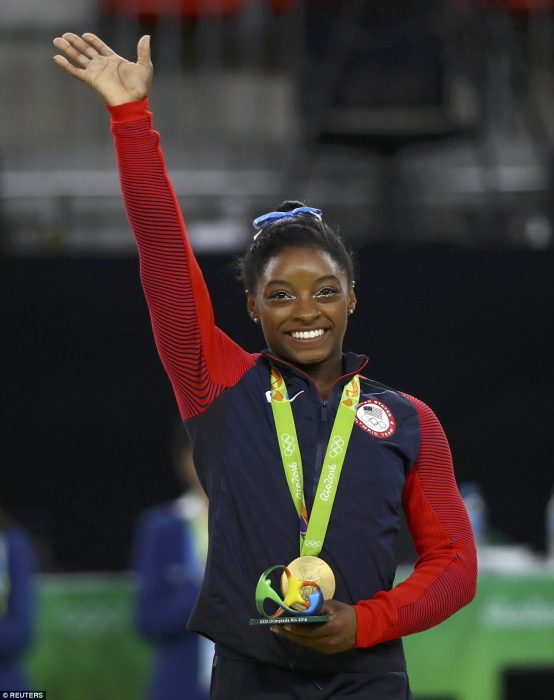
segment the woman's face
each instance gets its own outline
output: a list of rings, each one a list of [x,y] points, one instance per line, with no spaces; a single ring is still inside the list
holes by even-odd
[[[327,362],[335,362],[341,359],[343,337],[346,331],[348,311],[354,308],[356,301],[355,294],[343,270],[331,255],[321,249],[309,247],[286,248],[270,259],[258,279],[255,292],[247,292],[249,314],[254,318],[259,319],[267,344],[272,353],[296,365],[317,365]]]

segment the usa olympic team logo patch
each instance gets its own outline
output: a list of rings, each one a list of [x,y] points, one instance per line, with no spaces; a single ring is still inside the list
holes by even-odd
[[[356,415],[356,424],[364,430],[375,437],[382,439],[386,439],[392,436],[396,431],[396,421],[390,409],[382,402],[376,399],[370,399],[359,404]]]

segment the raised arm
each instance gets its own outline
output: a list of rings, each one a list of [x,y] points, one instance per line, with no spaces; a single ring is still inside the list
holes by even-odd
[[[65,53],[54,57],[55,62],[70,75],[93,88],[110,110],[125,207],[139,250],[142,283],[149,307],[156,344],[162,361],[172,383],[182,417],[189,418],[204,411],[213,399],[229,386],[233,386],[254,362],[254,357],[243,350],[215,326],[210,298],[188,240],[179,204],[166,170],[159,135],[152,127],[152,115],[148,108],[147,96],[153,77],[149,36],[141,37],[137,47],[137,62],[133,63],[119,56],[96,36],[88,33],[81,36],[68,33],[54,40],[54,45]]]

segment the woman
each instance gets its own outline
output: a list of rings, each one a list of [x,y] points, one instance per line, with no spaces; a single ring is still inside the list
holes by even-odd
[[[256,220],[256,236],[241,262],[249,315],[261,326],[269,349],[259,354],[248,354],[215,326],[209,295],[187,239],[178,203],[167,175],[157,133],[153,130],[147,97],[152,78],[149,37],[140,38],[136,64],[119,57],[94,34],[65,34],[53,44],[66,55],[53,58],[62,69],[92,87],[110,109],[125,204],[139,250],[142,278],[159,354],[170,377],[182,417],[193,442],[195,465],[210,501],[208,558],[201,592],[188,627],[216,641],[212,689],[213,699],[336,697],[404,700],[410,697],[401,637],[439,623],[473,598],[476,581],[476,557],[470,526],[454,480],[449,446],[437,418],[424,403],[364,377],[367,358],[341,351],[348,317],[356,307],[351,259],[340,240],[324,222],[320,211],[293,201]],[[331,570],[337,586],[333,598],[325,601],[323,611],[330,619],[324,624],[273,627],[248,625],[256,610],[252,596],[261,573],[270,566],[296,561],[300,556],[315,556],[322,578]],[[419,557],[412,575],[394,588],[394,545],[403,508]]]

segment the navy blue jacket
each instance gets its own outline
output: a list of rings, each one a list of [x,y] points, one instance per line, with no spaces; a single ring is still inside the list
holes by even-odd
[[[328,657],[272,636],[265,627],[248,627],[249,618],[258,617],[253,592],[260,574],[271,564],[287,564],[298,556],[298,518],[286,481],[277,441],[271,406],[267,399],[269,364],[263,355],[234,387],[221,394],[205,412],[185,422],[191,436],[199,476],[210,498],[210,547],[203,586],[189,627],[244,655],[281,666],[351,670],[372,670],[375,663],[386,664],[389,670],[405,669],[399,640],[373,654],[364,649]],[[336,577],[335,599],[352,604],[392,587],[396,565],[393,545],[400,525],[405,477],[417,457],[419,446],[419,423],[417,412],[407,398],[370,380],[362,379],[360,403],[376,397],[391,409],[397,424],[395,435],[386,441],[376,439],[359,427],[353,430],[321,556],[332,568]],[[324,455],[344,384],[367,363],[364,357],[345,355],[345,374],[326,401],[322,400],[314,383],[299,371],[278,361],[290,396],[300,393],[292,403],[303,462],[306,505],[311,510]]]

